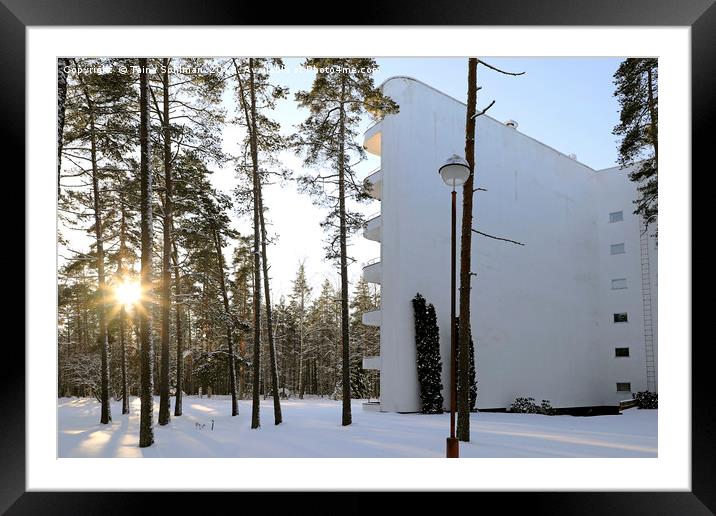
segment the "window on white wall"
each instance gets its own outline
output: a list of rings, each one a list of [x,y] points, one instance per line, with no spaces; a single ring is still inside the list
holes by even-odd
[[[614,290],[626,289],[627,287],[627,283],[625,278],[621,278],[619,279],[612,279],[611,282],[611,289]]]
[[[616,386],[617,388],[617,392],[631,392],[631,386],[630,382],[617,382]]]
[[[617,212],[613,212],[609,213],[609,222],[612,223],[619,222],[623,221],[623,211],[615,211]]]
[[[627,313],[614,313],[613,315],[613,319],[614,323],[623,323],[628,322],[628,317]]]
[[[630,355],[630,351],[628,347],[617,347],[619,348],[615,348],[615,357],[629,357]]]
[[[610,252],[612,255],[625,254],[625,245],[624,243],[621,243],[617,244],[612,244],[610,247]]]

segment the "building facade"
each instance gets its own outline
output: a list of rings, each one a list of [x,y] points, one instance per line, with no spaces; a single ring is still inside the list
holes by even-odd
[[[507,408],[516,397],[525,396],[548,400],[557,408],[613,406],[640,390],[657,391],[657,254],[653,228],[643,228],[633,210],[637,192],[626,171],[615,168],[597,171],[521,133],[516,122],[502,123],[485,115],[477,119],[475,187],[486,189],[474,193],[473,227],[484,232],[525,243],[519,246],[473,234],[472,257],[471,324],[475,346],[479,409]],[[397,102],[401,109],[367,130],[363,146],[381,159],[381,167],[366,179],[373,197],[381,201],[381,213],[367,223],[363,236],[380,244],[380,255],[363,268],[364,278],[381,286],[381,309],[363,314],[363,323],[380,327],[380,357],[365,357],[363,367],[380,370],[380,411],[413,412],[420,410],[412,300],[419,291],[436,309],[440,329],[443,394],[447,405],[449,399],[450,307],[450,190],[438,175],[438,168],[452,154],[464,155],[466,105],[410,77],[393,77],[382,84],[383,92]],[[458,241],[462,200],[458,191]]]

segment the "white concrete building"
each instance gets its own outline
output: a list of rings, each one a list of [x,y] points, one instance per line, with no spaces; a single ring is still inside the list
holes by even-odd
[[[652,229],[645,233],[633,211],[637,188],[619,168],[597,171],[521,133],[516,123],[504,124],[485,115],[477,118],[476,185],[488,190],[474,193],[474,227],[482,231],[520,241],[524,247],[473,235],[472,254],[472,330],[475,339],[479,410],[506,408],[519,395],[547,400],[558,408],[614,406],[638,390],[657,390],[657,251]],[[381,411],[415,412],[420,410],[412,300],[418,291],[435,306],[439,322],[446,408],[449,401],[450,190],[439,177],[438,168],[451,154],[464,155],[466,105],[412,78],[394,77],[383,83],[383,91],[400,105],[400,111],[366,131],[364,145],[368,152],[381,157],[381,167],[366,179],[375,198],[381,201],[381,214],[369,221],[363,236],[380,243],[379,258],[363,267],[366,280],[381,284],[382,309],[362,315],[364,324],[380,326],[380,357],[366,357],[363,367],[380,370]],[[462,200],[458,192],[458,241]]]

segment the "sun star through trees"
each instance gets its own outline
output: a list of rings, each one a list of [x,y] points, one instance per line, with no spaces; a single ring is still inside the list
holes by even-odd
[[[122,283],[118,284],[115,288],[115,297],[117,302],[127,308],[134,306],[141,298],[141,288],[138,282],[125,279]]]

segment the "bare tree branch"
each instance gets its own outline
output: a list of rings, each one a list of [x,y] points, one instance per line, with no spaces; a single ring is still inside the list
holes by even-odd
[[[493,239],[507,242],[522,246],[526,244],[509,239],[503,238],[488,234],[472,228],[472,231],[483,236]]]
[[[483,115],[495,104],[495,100],[493,100],[486,108],[482,110],[477,112],[472,118],[476,118],[482,115]]]
[[[517,76],[525,74],[525,72],[508,72],[500,69],[483,61],[479,59],[478,58],[477,62],[493,70],[506,75]]]

